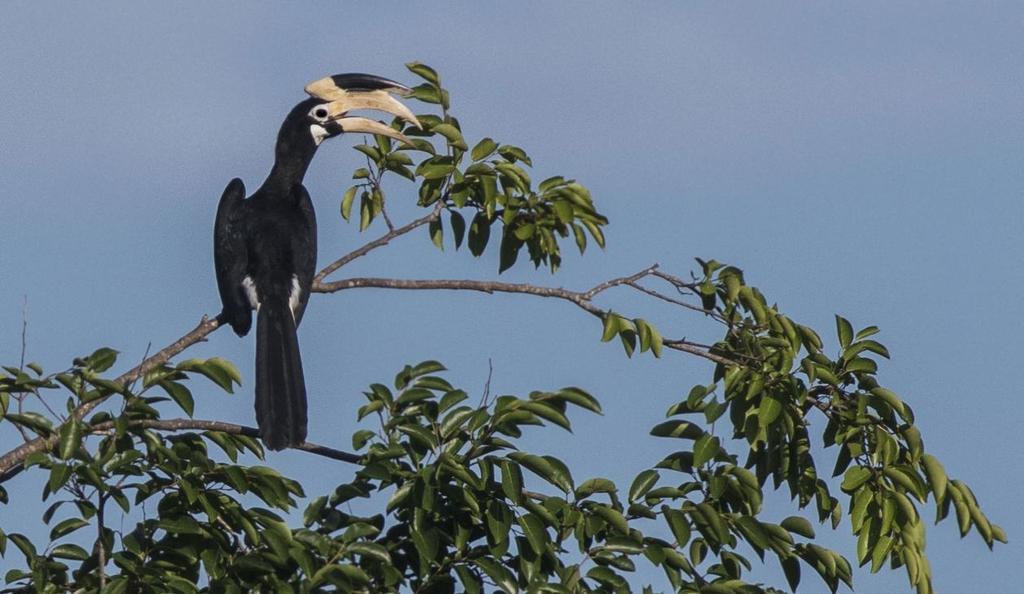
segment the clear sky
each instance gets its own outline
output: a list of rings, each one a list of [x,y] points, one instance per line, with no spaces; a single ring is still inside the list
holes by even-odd
[[[236,175],[254,189],[269,171],[276,129],[307,83],[326,74],[361,70],[415,83],[401,64],[418,59],[439,68],[468,139],[487,135],[525,147],[536,162],[535,179],[561,173],[586,183],[610,221],[607,250],[568,260],[558,276],[519,265],[504,279],[580,288],[657,263],[685,275],[696,256],[734,263],[784,311],[830,336],[835,312],[861,326],[877,324],[893,355],[879,376],[913,405],[929,451],[942,458],[949,473],[970,483],[990,518],[1008,531],[1012,543],[990,554],[975,534],[960,543],[954,521],[930,530],[928,550],[940,592],[1016,591],[1024,529],[1019,358],[1024,281],[1024,5],[1016,2],[643,3],[643,10],[610,3],[419,3],[415,4],[226,2],[186,8],[175,3],[2,4],[0,22],[0,362],[18,362],[24,301],[27,296],[27,356],[54,371],[101,345],[122,351],[121,369],[176,338],[219,307],[212,267],[212,219],[223,186]],[[601,344],[598,322],[571,306],[524,297],[367,291],[313,297],[300,333],[311,404],[311,440],[346,448],[365,385],[388,379],[405,363],[434,357],[449,364],[451,381],[479,394],[493,361],[493,389],[502,394],[579,384],[601,398],[604,417],[576,415],[576,433],[534,432],[530,449],[567,459],[578,479],[604,475],[625,484],[674,445],[646,435],[668,406],[711,375],[708,364],[675,355],[627,360],[616,344]],[[344,269],[345,274],[413,278],[495,278],[498,257],[432,249],[424,231]],[[323,147],[306,180],[318,212],[322,264],[380,233],[379,225],[362,237],[336,213],[357,155],[342,138]],[[238,363],[248,383],[235,397],[196,387],[197,416],[252,424],[252,341],[222,330],[187,354],[226,357]],[[599,303],[651,319],[669,336],[707,337],[718,330],[620,291]],[[351,469],[296,454],[276,454],[269,461],[322,493],[347,476]],[[855,574],[859,592],[906,592],[903,570]],[[6,529],[28,526],[43,508],[19,502],[0,509]],[[395,218],[413,217],[411,185],[391,184]],[[854,540],[845,524],[824,541],[854,559]],[[36,497],[30,474],[8,485],[15,494]],[[780,519],[794,510],[781,496],[766,515]],[[784,584],[775,565],[754,574]],[[824,589],[811,575],[804,575],[804,592]],[[2,451],[17,442],[9,431],[0,435]],[[831,450],[819,464],[831,469]]]

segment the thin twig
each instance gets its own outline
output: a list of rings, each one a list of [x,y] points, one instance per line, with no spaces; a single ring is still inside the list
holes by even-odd
[[[392,240],[436,219],[440,215],[443,205],[440,200],[430,214],[415,220],[402,227],[392,230],[375,240],[368,243],[325,266],[313,279],[313,286],[321,285],[324,279],[335,271],[356,259],[379,247],[386,245]]]
[[[687,289],[693,291],[698,291],[699,283],[686,281],[676,276],[658,270],[652,272],[653,275],[663,279],[673,285],[678,289]]]
[[[150,351],[152,347],[152,341],[148,342],[142,358],[139,364],[140,366],[144,364],[149,355]],[[138,376],[130,382],[127,389],[129,392],[133,391],[137,381],[139,378]]]
[[[486,408],[489,404],[489,400],[491,387],[491,383],[493,375],[493,363],[490,357],[488,359],[488,375],[483,390],[478,408]]]
[[[588,301],[601,292],[613,287],[625,284],[631,284],[644,277],[655,273],[658,268],[658,264],[653,264],[647,268],[627,277],[621,277],[600,283],[584,293],[582,293],[582,297]]]
[[[51,414],[53,418],[58,419],[62,423],[67,419],[62,415],[57,413],[46,401],[38,391],[34,390],[31,393],[35,395],[47,411]]]
[[[22,324],[21,343],[21,351],[19,369],[24,369],[27,346],[27,317],[28,313],[27,294],[23,296]]]
[[[658,299],[698,312],[710,315],[716,312],[679,300],[673,298],[634,282],[629,282],[628,286]]]
[[[19,415],[24,414],[24,401],[27,396],[27,393],[22,393],[15,396],[17,403],[17,411]],[[30,443],[32,439],[27,431],[27,429],[20,424],[15,424],[15,426],[21,435],[25,443]]]
[[[106,499],[104,495],[100,494],[98,498],[97,522],[98,538],[97,542],[98,548],[98,567],[100,586],[101,591],[106,586],[107,580],[105,567],[107,563],[104,542],[104,510]]]
[[[376,169],[375,164],[370,158],[370,155],[363,153],[367,164],[367,170],[371,172],[370,180],[374,190],[380,193],[381,199],[381,214],[390,233],[396,229],[387,213],[384,196],[381,186],[381,181],[384,171]],[[369,141],[364,135],[363,144],[369,145]]]

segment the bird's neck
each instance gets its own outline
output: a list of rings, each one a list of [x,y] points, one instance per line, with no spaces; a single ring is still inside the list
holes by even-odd
[[[287,195],[294,186],[302,184],[306,172],[316,152],[317,146],[311,142],[289,142],[285,139],[279,139],[277,145],[275,153],[275,162],[271,171],[263,185],[264,189],[269,190],[272,195]]]

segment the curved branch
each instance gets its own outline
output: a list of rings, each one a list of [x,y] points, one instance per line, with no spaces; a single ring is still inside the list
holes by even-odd
[[[164,431],[178,431],[197,430],[214,431],[257,438],[259,434],[258,428],[218,421],[178,418],[161,420],[140,420],[129,423],[130,426],[153,429]],[[356,454],[309,442],[305,442],[292,448],[332,459],[354,464],[360,463],[362,457]],[[114,429],[115,425],[114,421],[107,421],[88,428],[90,433],[99,433]]]
[[[205,339],[205,337],[220,327],[220,320],[204,317],[195,328],[168,346],[146,359],[141,363],[113,380],[116,384],[125,385],[142,376],[153,368],[163,364],[192,345]],[[47,450],[55,446],[59,441],[59,431],[47,437],[38,437],[20,445],[0,457],[0,478],[6,480],[17,474],[14,467],[19,466],[25,458],[34,453]],[[80,421],[107,398],[105,397],[81,404],[72,411],[72,417]]]
[[[453,279],[421,280],[377,278],[352,278],[329,282],[314,282],[312,292],[332,293],[344,290],[359,288],[378,288],[404,290],[451,290],[474,291],[490,294],[499,293],[510,293],[525,294],[568,301],[597,317],[603,317],[606,311],[591,302],[594,296],[612,287],[623,285],[636,287],[636,281],[648,275],[657,274],[656,264],[629,276],[613,279],[599,284],[587,291],[579,292],[557,287],[550,287],[519,283],[510,283],[464,279]],[[665,339],[663,345],[668,348],[701,357],[717,363],[729,365],[736,364],[733,360],[711,352],[708,346],[681,339]]]
[[[406,234],[419,227],[435,220],[439,217],[444,203],[440,201],[430,214],[415,220],[397,229],[392,229],[387,233],[332,262],[323,268],[314,278],[313,287],[320,285],[326,277],[345,265],[379,247],[386,245],[392,240],[402,235]]]

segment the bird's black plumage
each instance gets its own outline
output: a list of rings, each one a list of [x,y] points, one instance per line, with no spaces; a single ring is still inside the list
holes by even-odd
[[[302,181],[321,141],[348,131],[384,134],[407,142],[400,133],[379,123],[359,117],[346,117],[351,109],[379,109],[416,123],[415,116],[387,93],[409,91],[400,84],[367,74],[334,75],[311,84],[307,90],[313,97],[297,104],[284,120],[277,138],[274,167],[262,185],[247,199],[243,182],[236,178],[229,183],[220,200],[215,220],[214,255],[217,280],[223,307],[219,319],[242,337],[251,330],[253,309],[257,312],[256,332],[255,409],[261,438],[269,449],[278,450],[303,444],[307,434],[307,399],[297,333],[308,300],[316,263],[317,238],[314,208]]]
[[[251,329],[253,308],[257,310],[256,405],[257,421],[262,439],[270,449],[276,450],[301,444],[306,438],[307,410],[305,386],[296,333],[307,303],[316,263],[316,226],[313,206],[302,180],[319,144],[309,127],[317,125],[310,114],[321,102],[310,98],[296,106],[285,120],[279,133],[274,167],[263,185],[246,200],[244,184],[237,178],[229,183],[220,201],[215,224],[215,264],[223,308],[221,319],[242,337]]]

